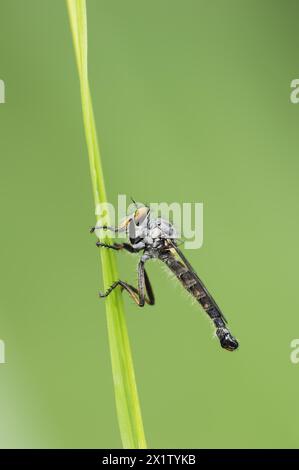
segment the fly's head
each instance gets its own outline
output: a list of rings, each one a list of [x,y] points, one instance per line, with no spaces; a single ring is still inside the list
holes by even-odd
[[[142,207],[137,207],[133,214],[129,216],[126,220],[126,224],[128,237],[132,246],[137,249],[145,248],[146,244],[145,240],[147,234],[150,217],[149,215],[150,211],[149,207],[145,206],[140,206]]]
[[[150,209],[145,206],[137,208],[133,214],[126,219],[128,236],[131,244],[135,248],[140,249],[144,248],[158,250],[168,245],[168,239],[177,239],[177,232],[170,222],[161,218],[151,218],[150,213]]]

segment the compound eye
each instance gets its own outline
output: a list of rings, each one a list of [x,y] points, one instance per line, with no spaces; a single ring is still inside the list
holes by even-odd
[[[147,216],[149,212],[149,208],[147,207],[141,207],[137,209],[134,214],[134,221],[136,225],[139,225],[143,223]]]
[[[132,244],[133,242],[134,244],[135,237],[136,239],[136,233],[135,224],[132,219],[130,223],[129,222],[128,230],[129,238]],[[135,222],[135,219],[134,220]]]

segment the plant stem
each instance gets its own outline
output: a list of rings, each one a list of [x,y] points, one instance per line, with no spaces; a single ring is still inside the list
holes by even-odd
[[[119,289],[115,289],[106,300],[106,312],[109,342],[117,413],[123,448],[146,448],[146,444],[135,378],[134,370],[121,293]],[[66,0],[69,14],[80,84],[83,119],[88,152],[94,200],[96,209],[107,200],[100,154],[88,78],[87,53],[87,25],[86,0]],[[109,287],[115,280],[119,279],[114,253],[110,250],[101,250],[102,271],[105,289]],[[110,240],[107,234],[106,238]]]

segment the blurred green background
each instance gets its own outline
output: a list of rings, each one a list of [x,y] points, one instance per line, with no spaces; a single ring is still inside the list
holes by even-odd
[[[298,257],[298,139],[299,107],[290,103],[290,80],[299,78],[297,1],[179,0],[88,0],[90,78],[109,198],[113,203],[121,193],[142,201],[204,202],[204,247],[186,253],[227,316],[232,330],[240,342],[240,351],[230,354],[219,347],[205,314],[185,296],[177,282],[170,280],[158,263],[147,265],[156,293],[157,306],[139,309],[126,297],[126,312],[148,445],[154,448],[298,447],[298,366],[290,362],[290,340],[299,337]],[[66,8],[63,0],[0,0],[0,77],[6,83],[6,104],[0,105],[1,199],[1,256],[0,337],[6,344],[6,365],[0,364],[0,447],[87,447],[114,448],[122,446],[116,418],[104,306],[96,294],[102,286],[95,240],[87,231],[95,220],[86,147],[83,130],[78,80]],[[119,253],[120,277],[132,281],[136,279],[136,259]]]

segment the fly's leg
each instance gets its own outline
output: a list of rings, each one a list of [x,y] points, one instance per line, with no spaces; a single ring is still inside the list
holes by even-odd
[[[143,307],[146,302],[149,305],[154,305],[155,303],[155,299],[152,287],[147,273],[145,269],[143,268],[139,268],[140,264],[142,263],[139,263],[138,270],[138,288],[134,288],[136,287],[130,285],[130,287],[138,297],[139,300],[138,305],[142,307]],[[139,269],[143,271],[143,273],[140,280],[139,276]]]
[[[126,290],[134,301],[138,306],[143,307],[146,303],[150,305],[154,305],[155,301],[154,294],[147,274],[144,267],[144,260],[140,260],[138,267],[138,289],[124,281],[119,280],[113,283],[105,293],[101,293],[99,294],[101,298],[107,297],[117,286],[121,286],[122,290]]]
[[[104,247],[110,249],[112,249],[118,251],[123,250],[123,249],[131,253],[136,253],[137,251],[136,249],[132,247],[129,243],[118,243],[108,244],[101,242],[97,241],[96,244],[97,247]]]
[[[154,305],[155,303],[155,299],[153,290],[148,276],[144,268],[145,284],[147,295],[149,297],[145,297],[145,301],[150,305]]]
[[[100,226],[95,226],[91,227],[90,232],[91,233],[95,232],[97,230],[103,230],[107,231],[108,230],[115,233],[126,232],[129,228],[133,221],[133,220],[129,218],[125,221],[120,226],[116,227],[106,225]]]
[[[96,231],[94,230],[99,230],[101,229],[106,231],[107,230],[111,231],[115,233],[117,233],[124,230],[123,229],[123,228],[114,227],[105,225],[103,226],[94,226],[90,228],[90,233],[94,233]]]
[[[138,265],[138,284],[139,300],[139,304],[140,306],[144,306],[145,300],[149,305],[154,305],[155,301],[155,300],[153,292],[152,287],[147,274],[144,267],[145,262],[147,258],[142,257]],[[146,290],[148,297],[147,299],[145,295],[145,290]]]
[[[122,290],[126,290],[129,294],[136,304],[141,306],[139,300],[138,290],[129,284],[124,281],[120,280],[116,281],[109,287],[105,293],[99,293],[100,298],[104,298],[109,296],[112,291],[118,286],[121,286]]]
[[[129,284],[124,281],[118,280],[111,285],[105,293],[99,293],[100,298],[104,298],[108,296],[117,286],[121,286],[121,290],[126,290],[130,296],[138,306],[143,307],[145,303],[145,302],[150,305],[154,305],[154,298],[153,293],[151,287],[150,288],[150,293],[148,293],[148,296],[143,295],[143,299],[140,295],[140,293],[137,288]]]

